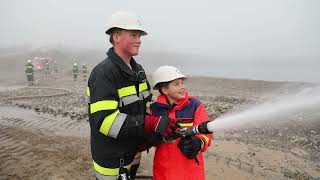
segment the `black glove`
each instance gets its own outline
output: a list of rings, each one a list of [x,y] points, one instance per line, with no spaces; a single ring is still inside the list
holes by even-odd
[[[163,135],[163,141],[166,143],[173,143],[175,139],[179,138],[180,136],[181,138],[181,133],[178,133],[180,132],[176,130],[179,128],[182,128],[177,124],[179,123],[176,123],[172,125],[171,124],[170,128],[168,128],[165,135]]]
[[[194,136],[188,136],[186,137],[181,139],[179,143],[178,142],[178,147],[183,154],[184,155],[189,159],[194,159],[197,155],[198,153],[201,149],[201,139],[198,138]]]
[[[157,133],[153,132],[154,133],[145,133],[143,138],[141,142],[140,141],[137,147],[137,150],[141,152],[147,150],[148,150],[153,146],[155,146],[161,144],[163,141],[163,139],[161,135]]]
[[[145,136],[145,141],[149,144],[154,145],[158,145],[162,143],[162,139],[163,139],[161,135],[157,133],[153,132],[154,133],[146,133]]]

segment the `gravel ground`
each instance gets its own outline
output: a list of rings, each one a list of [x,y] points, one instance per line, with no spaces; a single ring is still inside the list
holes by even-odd
[[[208,163],[206,169],[207,178],[242,179],[320,179],[320,112],[315,112],[312,114],[294,114],[284,119],[276,119],[264,122],[255,127],[236,129],[232,129],[216,132],[214,142],[210,149],[205,155]],[[314,84],[286,82],[275,82],[229,79],[199,77],[192,77],[187,82],[187,87],[192,95],[198,96],[205,105],[211,120],[226,114],[240,111],[260,104],[269,99],[283,95],[298,92],[307,87],[316,87]],[[49,76],[37,75],[38,83],[32,87],[14,88],[0,92],[0,101],[2,105],[12,106],[34,111],[40,114],[48,114],[58,118],[69,118],[79,122],[83,122],[87,121],[87,103],[85,95],[86,82],[78,81],[74,82],[68,73],[60,73]],[[142,172],[150,173],[152,157],[152,150],[146,159],[145,157],[144,164],[141,168]],[[222,177],[220,173],[210,170],[216,167],[224,172]],[[270,155],[267,160],[259,157],[261,154]],[[284,158],[285,165],[281,165],[277,160]],[[235,148],[244,148],[245,150],[237,152]],[[18,87],[24,84],[17,81],[16,86]],[[90,158],[86,157],[86,165]],[[3,82],[2,86],[7,86]],[[80,144],[84,144],[83,139]]]

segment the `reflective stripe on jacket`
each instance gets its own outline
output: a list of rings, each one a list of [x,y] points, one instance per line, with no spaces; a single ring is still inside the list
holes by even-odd
[[[89,69],[85,66],[83,66],[82,69],[82,74],[86,74],[88,70]]]
[[[109,172],[118,172],[109,170],[119,168],[120,164],[120,158],[124,158],[124,165],[129,167],[137,153],[137,144],[140,144],[141,138],[137,131],[136,136],[125,139],[118,138],[123,135],[122,132],[134,131],[137,126],[143,127],[144,119],[147,109],[147,105],[150,104],[151,98],[150,87],[143,69],[133,58],[129,61],[132,67],[132,71],[117,54],[111,49],[107,53],[108,57],[97,65],[93,70],[89,78],[86,93],[89,98],[89,119],[91,130],[91,147],[92,155],[95,165],[95,169],[102,174]],[[127,122],[134,122],[125,127],[133,129],[124,129],[123,125]]]
[[[25,67],[25,73],[32,73],[32,75],[34,71],[33,67],[34,68],[32,64],[31,63],[27,63]]]
[[[74,64],[73,69],[73,74],[78,74],[79,69],[77,65],[76,67]]]
[[[171,144],[164,143],[157,146],[156,148],[154,160],[153,165],[154,180],[205,180],[204,167],[204,162],[202,153],[206,150],[211,143],[212,135],[197,134],[197,137],[202,139],[204,143],[204,146],[197,156],[197,160],[199,161],[199,165],[193,158],[192,160],[188,159],[182,154],[177,145],[181,138],[179,138]],[[180,123],[183,127],[187,127],[200,124],[201,123],[208,120],[208,116],[204,106],[199,100],[193,97],[188,96],[187,92],[185,98],[179,100],[178,104],[173,107],[168,104],[166,100],[165,96],[161,95],[157,98],[157,102],[151,104],[151,110],[152,114],[157,116],[162,115],[168,115],[172,119]]]

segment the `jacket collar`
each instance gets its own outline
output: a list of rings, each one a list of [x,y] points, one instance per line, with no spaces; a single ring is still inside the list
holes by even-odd
[[[159,106],[162,107],[168,108],[174,110],[180,110],[187,106],[190,102],[189,103],[189,98],[191,98],[191,97],[187,91],[185,91],[185,97],[182,98],[178,100],[177,105],[176,105],[173,107],[169,104],[165,95],[159,95],[156,102],[159,103]]]
[[[107,53],[109,59],[115,64],[126,74],[129,79],[134,81],[138,80],[137,75],[136,73],[140,71],[142,70],[138,67],[138,66],[136,62],[132,57],[130,60],[130,64],[132,68],[131,70],[128,66],[120,56],[116,54],[113,48],[110,48]]]

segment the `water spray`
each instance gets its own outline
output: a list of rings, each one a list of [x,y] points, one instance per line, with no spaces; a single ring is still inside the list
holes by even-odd
[[[217,130],[224,129],[233,128],[245,124],[247,128],[252,122],[256,122],[265,120],[266,118],[271,119],[278,119],[282,117],[287,117],[291,115],[299,112],[308,113],[314,113],[319,112],[320,102],[320,87],[314,87],[312,88],[306,88],[302,91],[298,93],[284,96],[275,101],[275,100],[254,107],[234,114],[225,115],[218,118],[213,121],[207,121],[197,126],[186,128],[181,128],[178,133],[183,137],[189,136],[200,133],[203,134],[208,134],[212,133]]]

